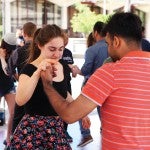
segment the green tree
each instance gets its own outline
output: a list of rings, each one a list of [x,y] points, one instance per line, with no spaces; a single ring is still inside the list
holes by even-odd
[[[80,3],[76,3],[78,4],[75,4],[75,8],[77,11],[77,13],[75,13],[70,21],[71,23],[71,27],[72,27],[74,32],[80,32],[85,34],[85,36],[87,35],[92,31],[94,24],[98,21],[106,22],[109,16],[107,15],[97,14],[94,12],[92,12],[88,6],[84,4],[84,5]]]

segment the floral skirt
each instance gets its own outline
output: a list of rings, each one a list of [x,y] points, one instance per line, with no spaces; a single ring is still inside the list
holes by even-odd
[[[65,133],[63,120],[60,117],[56,116],[38,116],[40,115],[31,116],[27,114],[28,115],[25,115],[17,127],[12,137],[10,146],[11,150],[71,150],[70,144],[67,141],[67,139]]]

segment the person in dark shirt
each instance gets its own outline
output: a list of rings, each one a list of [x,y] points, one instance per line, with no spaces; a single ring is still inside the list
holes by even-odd
[[[68,43],[68,37],[67,33],[64,32],[64,41],[65,47],[63,52],[62,59],[63,60],[68,64],[69,68],[68,73],[69,71],[67,78],[67,85],[68,89],[67,87],[69,93],[72,95],[71,78],[72,80],[71,74],[71,72],[73,77],[77,76],[73,73],[74,62],[73,57],[71,50],[70,50],[67,48],[66,47]],[[65,121],[64,123],[64,127],[66,131],[66,134],[68,142],[73,142],[73,138],[69,135],[68,130],[67,132],[68,125]]]
[[[26,63],[26,61],[28,57],[29,53],[29,49],[33,39],[34,32],[35,32],[37,28],[35,24],[31,22],[28,22],[24,24],[22,29],[23,35],[25,42],[24,46],[21,46],[19,47],[13,52],[8,61],[8,69],[7,69],[9,74],[14,76],[15,79],[18,80],[18,78],[22,68],[23,68]],[[12,134],[15,130],[15,129],[22,118],[24,114],[24,106],[18,106],[16,103],[15,108],[15,110],[14,115],[12,127]]]
[[[21,70],[24,66],[26,64],[26,60],[27,60],[29,54],[29,50],[31,43],[33,39],[33,35],[37,28],[35,24],[31,22],[28,22],[24,24],[22,29],[23,35],[24,41],[25,39],[25,44],[22,46],[17,47],[12,53],[7,61],[7,67],[5,73],[6,75],[13,76],[16,81],[18,81],[18,77]],[[16,103],[15,105],[14,115],[13,119],[12,128],[12,133],[13,133],[16,127],[22,118],[24,114],[24,106],[18,106]],[[7,143],[5,142],[4,142],[5,144]]]
[[[70,70],[70,72],[68,79],[68,83],[67,81],[68,85],[68,90],[70,94],[72,94],[71,81],[71,79],[73,77],[76,77],[77,74],[75,74],[73,69],[75,65],[74,64],[73,55],[71,51],[72,50],[70,50],[67,48],[66,47],[68,43],[68,39],[69,41],[67,33],[64,32],[64,37],[65,47],[63,53],[62,58],[68,65],[70,69],[69,72]],[[71,73],[72,75],[72,76],[71,78],[71,74],[70,76]]]
[[[17,43],[17,47],[21,47],[24,46],[25,42],[23,35],[23,28],[22,27],[18,27],[16,31]]]
[[[50,104],[44,90],[42,81],[40,77],[41,72],[48,68],[52,62],[55,69],[53,75],[53,79],[52,83],[53,86],[61,96],[67,100],[70,100],[71,98],[67,89],[67,83],[66,74],[68,74],[68,66],[61,58],[63,53],[64,47],[64,34],[62,30],[58,26],[54,25],[46,25],[45,27],[41,28],[38,34],[34,40],[31,50],[29,55],[28,62],[22,70],[20,74],[19,79],[18,86],[16,94],[16,103],[20,106],[24,106],[25,110],[25,114],[22,119],[19,123],[12,137],[11,144],[10,148],[15,149],[22,149],[20,148],[29,149],[65,149],[70,150],[71,148],[69,143],[67,140],[64,128],[64,122],[58,115]]]
[[[13,118],[14,114],[15,98],[16,88],[14,83],[14,79],[13,76],[8,76],[7,71],[7,63],[9,58],[11,54],[16,48],[16,41],[15,34],[13,33],[9,33],[5,34],[3,39],[2,39],[0,51],[0,102],[3,96],[4,97],[7,103],[8,107],[9,115],[7,127],[7,135],[6,140],[4,140],[5,145],[8,146],[10,142],[10,138],[11,134]]]
[[[28,22],[24,24],[22,29],[23,35],[25,41],[25,45],[18,48],[13,52],[8,61],[8,66],[9,74],[14,75],[16,79],[17,80],[18,80],[18,76],[21,70],[24,66],[26,63],[27,57],[28,59],[29,52],[29,48],[32,42],[34,33],[35,32],[37,28],[35,24],[31,22]],[[17,73],[16,71],[17,68]]]

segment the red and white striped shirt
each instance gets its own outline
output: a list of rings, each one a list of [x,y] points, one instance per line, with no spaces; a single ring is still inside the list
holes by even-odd
[[[88,81],[82,90],[82,94],[98,104],[98,105],[102,105],[101,110],[102,120],[102,150],[150,150],[150,53],[146,52],[139,51],[130,52],[130,53],[119,61],[115,63],[109,63],[104,65],[95,72]]]

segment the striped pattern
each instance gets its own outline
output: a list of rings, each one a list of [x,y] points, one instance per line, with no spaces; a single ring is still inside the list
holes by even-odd
[[[102,150],[150,150],[150,58],[144,56],[149,53],[138,52],[136,58],[134,52],[134,58],[131,54],[127,57],[122,58],[119,62],[106,64],[95,72],[89,80],[86,85],[82,90],[82,94],[87,97],[94,101],[100,105],[102,105],[101,111],[102,117]]]

